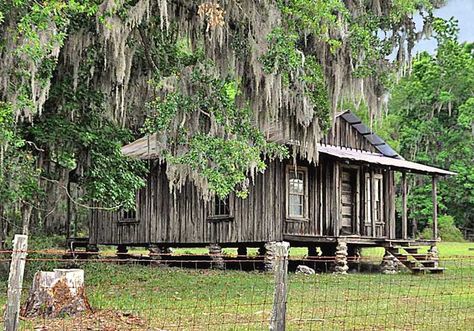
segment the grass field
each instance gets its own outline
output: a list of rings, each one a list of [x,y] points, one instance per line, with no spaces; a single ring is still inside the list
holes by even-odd
[[[87,292],[90,302],[97,313],[74,319],[40,320],[22,321],[22,329],[49,330],[207,330],[267,330],[273,296],[273,275],[256,272],[200,270],[134,265],[121,265],[96,262],[84,262],[81,267],[85,269]],[[360,273],[341,276],[326,273],[309,276],[290,274],[287,324],[289,330],[435,330],[472,330],[474,323],[474,252],[467,249],[474,246],[468,243],[440,243],[439,249],[447,269],[443,275],[414,275],[404,272],[394,275],[382,275],[378,273]],[[362,253],[377,261],[384,251],[378,249],[368,249]],[[31,262],[27,278],[27,286],[30,281],[34,269],[53,267],[46,264],[33,266]],[[291,256],[296,257],[306,254],[305,250],[297,248],[290,252]],[[6,284],[1,282],[1,300],[5,303]],[[182,250],[175,253],[203,253],[199,250]],[[44,329],[37,328],[46,325]]]

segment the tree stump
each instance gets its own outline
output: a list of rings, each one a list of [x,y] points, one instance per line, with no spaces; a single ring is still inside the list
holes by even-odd
[[[84,285],[84,271],[80,269],[54,269],[53,272],[38,271],[35,275],[28,299],[21,311],[21,315],[25,317],[34,317],[38,316],[54,318],[60,316],[73,316],[79,313],[92,311],[90,305],[85,294]]]

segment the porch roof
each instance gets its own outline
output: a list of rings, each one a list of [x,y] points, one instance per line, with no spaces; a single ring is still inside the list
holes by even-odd
[[[438,168],[397,158],[384,156],[383,154],[369,152],[336,146],[322,144],[318,144],[318,153],[329,155],[341,159],[354,161],[362,163],[374,164],[389,167],[398,170],[416,173],[446,176],[451,175],[456,175],[456,173]]]

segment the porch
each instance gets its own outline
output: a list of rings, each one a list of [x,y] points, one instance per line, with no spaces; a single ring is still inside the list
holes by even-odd
[[[419,246],[431,246],[436,245],[436,243],[440,241],[431,239],[427,240],[423,239],[396,239],[378,238],[363,236],[352,235],[346,236],[323,236],[301,235],[283,234],[283,240],[291,243],[293,247],[313,245],[318,246],[318,244],[332,244],[336,245],[338,241],[343,241],[348,244],[363,247],[397,247],[404,246],[402,247]]]
[[[396,245],[432,245],[440,240],[438,230],[438,207],[437,184],[440,177],[455,175],[453,172],[405,160],[398,154],[391,156],[343,147],[327,145],[319,145],[318,150],[321,155],[321,162],[313,172],[310,168],[308,177],[304,168],[300,167],[296,170],[298,177],[293,176],[293,169],[287,170],[288,188],[287,192],[288,210],[283,232],[283,239],[291,241],[330,243],[340,240],[359,245],[388,247]],[[409,173],[431,177],[433,213],[432,218],[432,237],[416,240],[417,228],[416,221],[408,221],[408,194],[409,190],[407,177]],[[299,211],[299,218],[292,217],[291,212],[295,213],[292,200],[296,197],[301,201]],[[396,172],[401,174],[398,187],[395,178]],[[397,207],[396,200],[397,196],[402,201]],[[308,215],[304,213],[306,205],[310,210]],[[309,226],[304,223],[309,221]]]

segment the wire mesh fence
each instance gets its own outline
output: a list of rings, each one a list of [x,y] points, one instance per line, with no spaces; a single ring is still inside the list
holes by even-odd
[[[21,319],[20,330],[268,330],[275,301],[275,276],[273,272],[263,272],[266,260],[261,256],[244,257],[231,255],[223,255],[224,263],[216,264],[212,257],[203,255],[173,254],[161,254],[159,260],[138,254],[101,254],[74,260],[66,251],[28,251],[22,301],[26,302],[34,274],[38,270],[51,270],[55,268],[81,268],[85,274],[85,291],[92,310],[72,317],[66,316],[48,317],[46,313]],[[474,257],[453,257],[441,259],[439,264],[447,269],[441,274],[414,275],[401,267],[398,273],[391,275],[381,274],[378,269],[381,259],[363,258],[352,261],[347,275],[332,274],[333,257],[320,257],[313,259],[302,257],[290,258],[287,284],[286,315],[277,317],[286,319],[286,330],[474,330]],[[310,275],[295,272],[297,265],[306,265],[318,271]],[[10,259],[11,251],[0,252],[0,262],[6,264]],[[1,281],[1,302],[6,302],[6,281]]]

